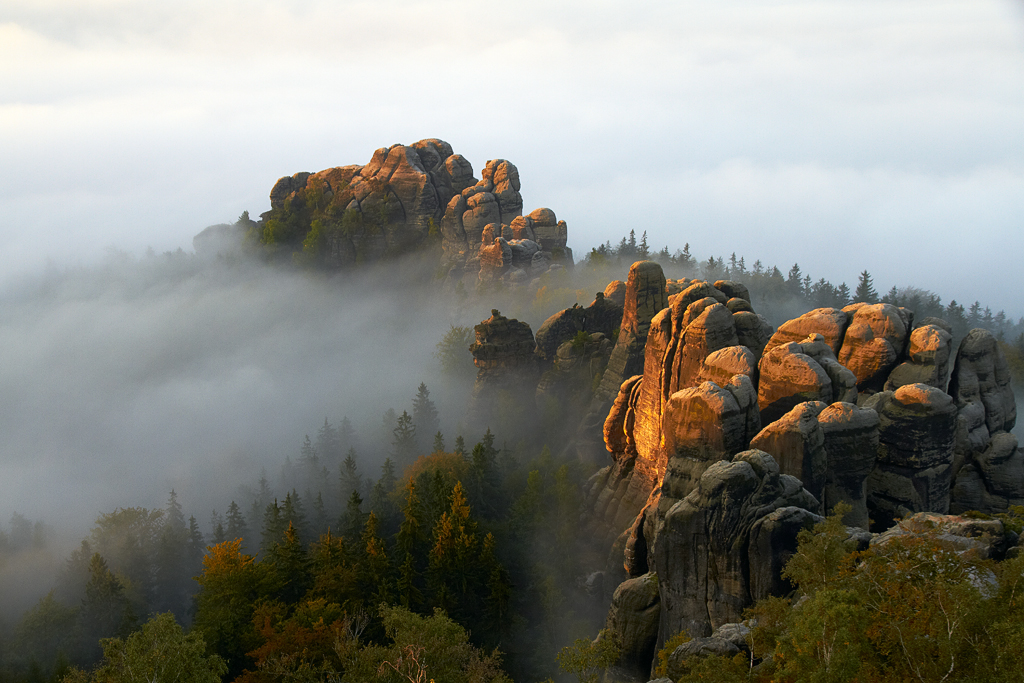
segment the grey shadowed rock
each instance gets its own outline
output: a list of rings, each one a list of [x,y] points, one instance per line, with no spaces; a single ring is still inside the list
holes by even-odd
[[[796,549],[796,537],[800,530],[822,519],[812,512],[819,504],[800,484],[796,478],[780,473],[777,463],[769,454],[755,449],[738,453],[731,462],[717,461],[705,471],[694,490],[669,510],[657,535],[654,550],[654,568],[660,579],[662,605],[659,644],[670,635],[682,630],[697,637],[708,636],[720,625],[739,621],[743,610],[756,600],[788,589],[779,576],[780,568]]]

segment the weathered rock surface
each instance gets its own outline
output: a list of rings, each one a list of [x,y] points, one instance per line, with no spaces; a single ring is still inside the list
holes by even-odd
[[[798,404],[807,401],[821,401],[827,403],[838,401],[854,401],[856,396],[855,379],[851,372],[838,363],[821,334],[814,333],[802,342],[789,342],[772,347],[762,356],[759,366],[758,400],[763,424],[768,424],[779,418]]]
[[[516,166],[504,158],[488,161],[476,180],[471,163],[440,139],[427,139],[408,145],[394,145],[376,150],[368,164],[343,166],[312,173],[303,172],[279,179],[270,192],[271,210],[263,215],[257,228],[264,241],[293,251],[303,249],[303,257],[330,267],[344,267],[413,252],[441,249],[440,260],[450,282],[488,286],[498,282],[513,286],[530,282],[557,266],[572,266],[572,251],[566,246],[567,226],[549,209],[538,209],[524,217],[519,174]]]
[[[820,402],[805,402],[799,404],[778,420],[768,425],[750,441],[750,447],[772,454],[779,466],[781,473],[791,475],[800,479],[805,489],[820,502],[824,500],[823,496],[829,459],[825,449],[825,437],[817,416],[828,406]],[[820,507],[814,511],[820,514],[824,511]]]
[[[957,409],[951,397],[940,390],[924,384],[904,385],[894,393],[882,392],[863,406],[875,409],[879,415],[879,442],[876,466],[868,481],[868,505],[876,522],[886,529],[896,519],[921,511],[946,513],[949,507],[954,445],[957,421]]]
[[[842,310],[831,308],[819,308],[808,312],[795,319],[790,320],[782,324],[771,338],[766,347],[765,352],[777,346],[791,342],[801,342],[814,334],[820,334],[823,340],[831,349],[834,356],[838,357],[845,334],[850,321],[850,315]]]
[[[696,488],[669,510],[655,540],[654,562],[659,578],[661,601],[659,645],[670,635],[682,630],[698,637],[710,635],[714,629],[724,624],[739,621],[743,610],[755,600],[789,590],[778,575],[781,567],[796,549],[796,536],[800,530],[822,519],[811,511],[819,504],[800,484],[796,478],[781,474],[777,464],[769,454],[750,449],[736,455],[731,462],[722,461],[711,465],[701,477]]]
[[[879,416],[875,410],[859,407],[849,402],[836,402],[818,413],[817,420],[823,432],[825,451],[828,459],[823,505],[825,512],[830,513],[839,502],[846,502],[853,508],[843,519],[845,524],[867,529],[869,525],[869,513],[867,507],[867,478],[874,469],[879,442]]]
[[[885,390],[894,391],[905,384],[923,383],[945,391],[951,351],[952,334],[934,323],[917,327],[911,332],[909,340],[908,359],[897,366],[889,375],[884,386]]]
[[[650,671],[650,663],[654,656],[658,633],[660,610],[660,601],[657,577],[651,573],[622,582],[615,590],[605,627],[616,639],[622,649],[615,666],[619,674],[631,679],[644,680]]]
[[[529,324],[502,316],[498,310],[492,310],[492,316],[474,327],[476,341],[469,347],[478,370],[469,412],[471,421],[475,424],[484,426],[497,425],[502,417],[509,421],[528,424],[533,413],[534,394],[537,383],[538,367],[535,353],[536,343]],[[499,398],[504,392],[512,400],[519,415],[499,415]]]
[[[987,330],[974,329],[961,341],[949,387],[949,391],[960,410],[967,432],[968,447],[973,451],[980,451],[986,448],[991,434],[1012,429],[1016,420],[1016,408],[1010,381],[1009,367],[994,337]]]
[[[852,316],[844,335],[841,347],[837,355],[839,363],[853,372],[857,379],[857,389],[862,392],[873,393],[882,389],[890,371],[894,368],[905,350],[913,314],[906,310],[889,304],[874,304],[852,304],[842,310]]]
[[[599,391],[602,396],[610,400],[615,396],[624,379],[643,372],[644,349],[652,318],[668,304],[665,289],[665,277],[660,265],[649,260],[632,264],[627,280],[625,300],[618,338]]]

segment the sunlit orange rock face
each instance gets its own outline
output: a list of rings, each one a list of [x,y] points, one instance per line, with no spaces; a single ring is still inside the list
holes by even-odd
[[[822,307],[782,324],[776,332],[754,312],[744,288],[730,282],[666,282],[667,304],[650,318],[642,357],[630,356],[637,373],[622,378],[602,431],[612,463],[588,483],[594,532],[613,542],[606,574],[621,581],[610,625],[632,624],[624,609],[641,602],[646,625],[660,609],[656,645],[681,628],[700,635],[738,618],[753,597],[785,593],[789,589],[779,577],[800,529],[844,501],[851,506],[843,522],[859,528],[857,540],[867,544],[869,523],[881,529],[913,513],[976,510],[998,512],[1024,503],[1024,454],[1011,432],[1017,416],[1007,366],[996,341],[984,330],[972,330],[960,344],[950,373],[951,335],[944,321],[929,318],[914,330],[912,312],[887,304],[854,304],[842,310]],[[649,594],[649,572],[658,575],[658,603]],[[645,630],[644,648],[654,635]]]

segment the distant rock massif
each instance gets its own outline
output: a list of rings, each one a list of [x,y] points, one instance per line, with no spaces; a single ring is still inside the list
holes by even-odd
[[[971,510],[994,514],[1024,503],[1024,452],[1011,432],[1017,415],[1007,362],[989,331],[973,329],[954,351],[948,324],[935,318],[915,322],[913,311],[883,303],[816,309],[774,328],[752,308],[746,287],[732,281],[668,281],[657,262],[634,263],[625,282],[613,282],[588,308],[574,307],[551,316],[533,337],[527,324],[494,314],[476,328],[477,342],[472,349],[479,371],[473,411],[493,419],[501,404],[495,392],[508,391],[514,375],[519,393],[534,391],[538,415],[544,416],[545,397],[565,395],[566,367],[587,367],[593,389],[575,400],[576,453],[592,461],[598,439],[612,460],[588,482],[585,527],[611,549],[603,585],[616,586],[607,623],[624,647],[615,671],[620,679],[647,680],[654,654],[667,638],[683,629],[700,641],[740,621],[743,610],[761,598],[790,591],[780,572],[797,545],[796,537],[842,501],[852,506],[844,520],[861,546],[902,519],[923,513],[957,528],[964,524],[949,515]],[[731,649],[729,644],[711,643],[707,647]]]
[[[262,214],[259,222],[240,220],[237,224],[212,226],[194,238],[196,252],[214,253],[240,236],[272,253],[293,254],[296,259],[330,268],[341,268],[422,252],[435,254],[439,265],[450,280],[480,287],[497,282],[509,285],[528,283],[549,271],[573,266],[571,250],[566,246],[567,227],[550,208],[539,208],[524,216],[519,173],[515,165],[505,159],[488,160],[477,180],[472,164],[441,139],[427,139],[408,145],[398,144],[378,149],[367,164],[342,166],[311,173],[303,172],[279,179],[270,192],[271,210]]]

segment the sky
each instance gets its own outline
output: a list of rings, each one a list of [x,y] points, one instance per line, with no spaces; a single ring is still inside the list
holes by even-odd
[[[634,230],[656,247],[689,245],[697,257],[736,255],[787,270],[795,262],[809,275],[854,285],[860,271],[869,270],[878,288],[912,285],[1021,316],[1024,240],[1024,4],[1019,0],[866,0],[625,2],[600,0],[497,4],[457,0],[348,2],[219,0],[0,0],[0,282],[49,265],[89,263],[113,248],[136,253],[191,248],[191,238],[205,226],[269,209],[268,191],[281,175],[367,161],[377,147],[440,136],[480,169],[489,158],[507,158],[519,167],[526,210],[547,205],[569,224],[570,244],[578,255]]]

